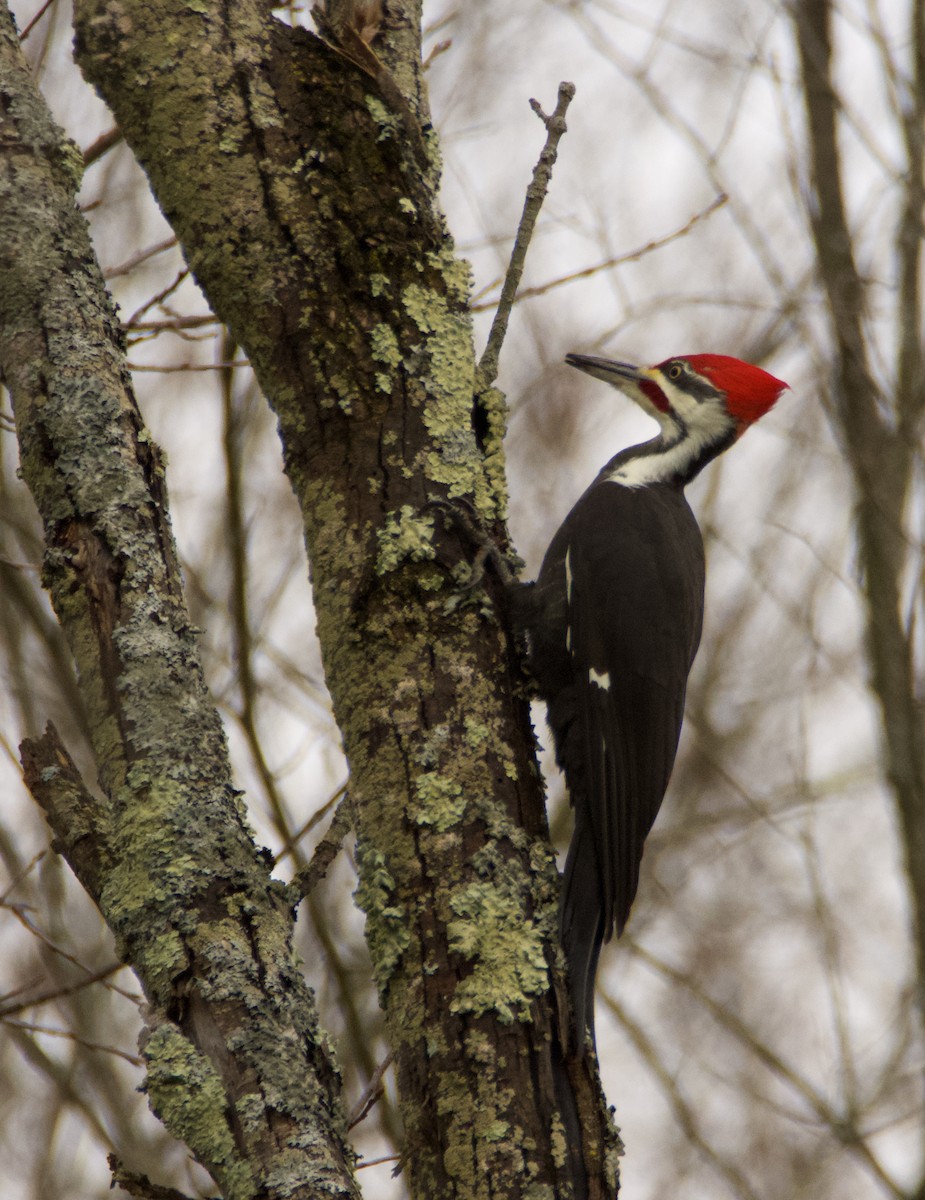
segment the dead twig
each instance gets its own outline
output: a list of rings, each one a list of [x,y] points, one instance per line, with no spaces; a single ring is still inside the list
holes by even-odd
[[[527,253],[536,223],[551,180],[552,170],[556,160],[558,143],[566,130],[565,114],[576,91],[575,85],[569,82],[559,84],[557,106],[551,115],[545,114],[536,100],[530,99],[530,106],[547,128],[547,139],[536,165],[531,182],[527,189],[524,207],[488,340],[478,365],[479,390],[484,391],[491,387],[497,376],[499,358],[516,292],[522,277]]]
[[[289,886],[290,894],[293,898],[293,903],[297,903],[309,895],[324,877],[340,850],[343,840],[352,827],[353,817],[349,794],[345,791],[339,803],[327,832],[319,843],[309,863],[297,873]]]
[[[383,1077],[395,1058],[391,1050],[376,1069],[366,1088],[349,1114],[347,1124],[348,1130],[352,1129],[363,1120],[384,1092]]]

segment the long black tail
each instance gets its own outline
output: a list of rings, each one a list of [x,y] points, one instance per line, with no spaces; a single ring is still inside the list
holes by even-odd
[[[567,856],[559,917],[559,935],[568,963],[570,996],[577,1029],[579,1047],[584,1044],[586,1028],[594,1043],[594,991],[597,966],[605,929],[598,860],[591,836],[583,823],[576,825]]]

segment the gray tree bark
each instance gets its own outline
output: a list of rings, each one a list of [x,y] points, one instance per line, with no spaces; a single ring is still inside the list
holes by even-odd
[[[76,7],[78,61],[113,109],[214,309],[246,351],[279,422],[287,471],[302,509],[326,672],[349,761],[368,943],[396,1063],[410,1191],[418,1197],[615,1195],[619,1146],[591,1057],[573,1058],[560,1005],[554,916],[557,887],[517,648],[500,606],[457,603],[454,570],[470,551],[430,508],[433,499],[464,498],[486,527],[503,537],[502,401],[479,388],[468,309],[468,268],[455,257],[437,202],[439,160],[421,83],[418,5],[383,4],[376,44],[328,6],[327,41],[273,21],[265,7],[246,2],[226,8],[91,0]],[[4,71],[26,97],[12,111],[13,154],[4,158],[4,212],[29,214],[1,263],[0,365],[13,394],[25,474],[46,524],[46,580],[78,665],[97,760],[101,796],[85,787],[52,730],[23,748],[28,777],[64,852],[118,936],[120,951],[139,973],[151,1007],[147,1083],[154,1108],[213,1174],[227,1197],[355,1194],[340,1112],[337,1075],[323,1047],[310,996],[288,958],[292,896],[270,880],[231,786],[221,726],[204,689],[177,573],[162,472],[124,376],[118,331],[72,202],[77,180],[71,150],[47,121],[38,139],[27,124],[39,102],[16,59],[16,35],[6,27]],[[49,206],[29,209],[25,199],[38,186]]]

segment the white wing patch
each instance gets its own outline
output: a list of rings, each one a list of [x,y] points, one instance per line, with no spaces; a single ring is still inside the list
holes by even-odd
[[[570,560],[570,545],[566,550],[564,561],[567,605],[569,609],[571,605],[573,579]],[[572,645],[572,627],[569,613],[568,623],[566,627],[566,650],[571,653]]]
[[[609,692],[610,684],[610,677],[608,672],[599,673],[594,668],[590,668],[588,673],[589,681],[604,690]]]

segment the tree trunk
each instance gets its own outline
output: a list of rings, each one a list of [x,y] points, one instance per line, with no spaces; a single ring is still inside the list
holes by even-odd
[[[334,4],[323,27],[334,44],[281,24],[249,0],[225,8],[92,0],[76,4],[78,61],[116,114],[211,304],[246,351],[279,422],[286,467],[302,510],[326,673],[349,762],[368,944],[396,1064],[409,1184],[414,1197],[614,1196],[619,1143],[601,1094],[592,1057],[569,1057],[566,1015],[557,1002],[556,879],[515,639],[500,603],[460,603],[454,570],[469,552],[430,501],[462,498],[496,536],[504,535],[501,399],[480,391],[473,353],[467,266],[456,259],[437,204],[438,150],[422,93],[418,4],[386,4],[373,50]],[[180,601],[160,470],[127,391],[101,406],[98,383],[73,397],[74,448],[49,428],[34,369],[19,382],[16,406],[27,474],[47,526],[46,574],[81,670],[105,798],[92,829],[72,825],[77,782],[51,737],[29,748],[32,784],[47,810],[76,870],[87,836],[108,846],[81,877],[116,929],[157,1013],[148,1046],[156,1108],[217,1177],[226,1195],[318,1195],[323,1162],[325,1187],[351,1194],[332,1068],[316,1044],[311,1001],[300,982],[275,983],[263,956],[286,951],[291,926],[280,891],[243,837],[215,711],[203,696],[192,636]],[[258,984],[288,1013],[306,1058],[288,1064],[310,1113],[331,1115],[302,1140],[285,1125],[298,1108],[261,1082],[261,1055],[286,1060],[291,1038],[270,1022]],[[198,1076],[229,1160],[196,1142],[192,1116],[169,1101],[168,1065],[185,1084]],[[74,474],[96,447],[100,460],[90,479],[108,479],[112,456],[135,471],[105,505]],[[107,372],[117,372],[112,314],[102,312]],[[139,693],[152,707],[132,710],[131,654],[138,655]],[[269,1138],[291,1172],[280,1182],[278,1160],[252,1144]],[[223,1050],[234,1029],[253,1057]],[[40,308],[35,333],[63,318]],[[190,694],[203,714],[201,730],[189,717]],[[149,524],[115,537],[129,517]]]

